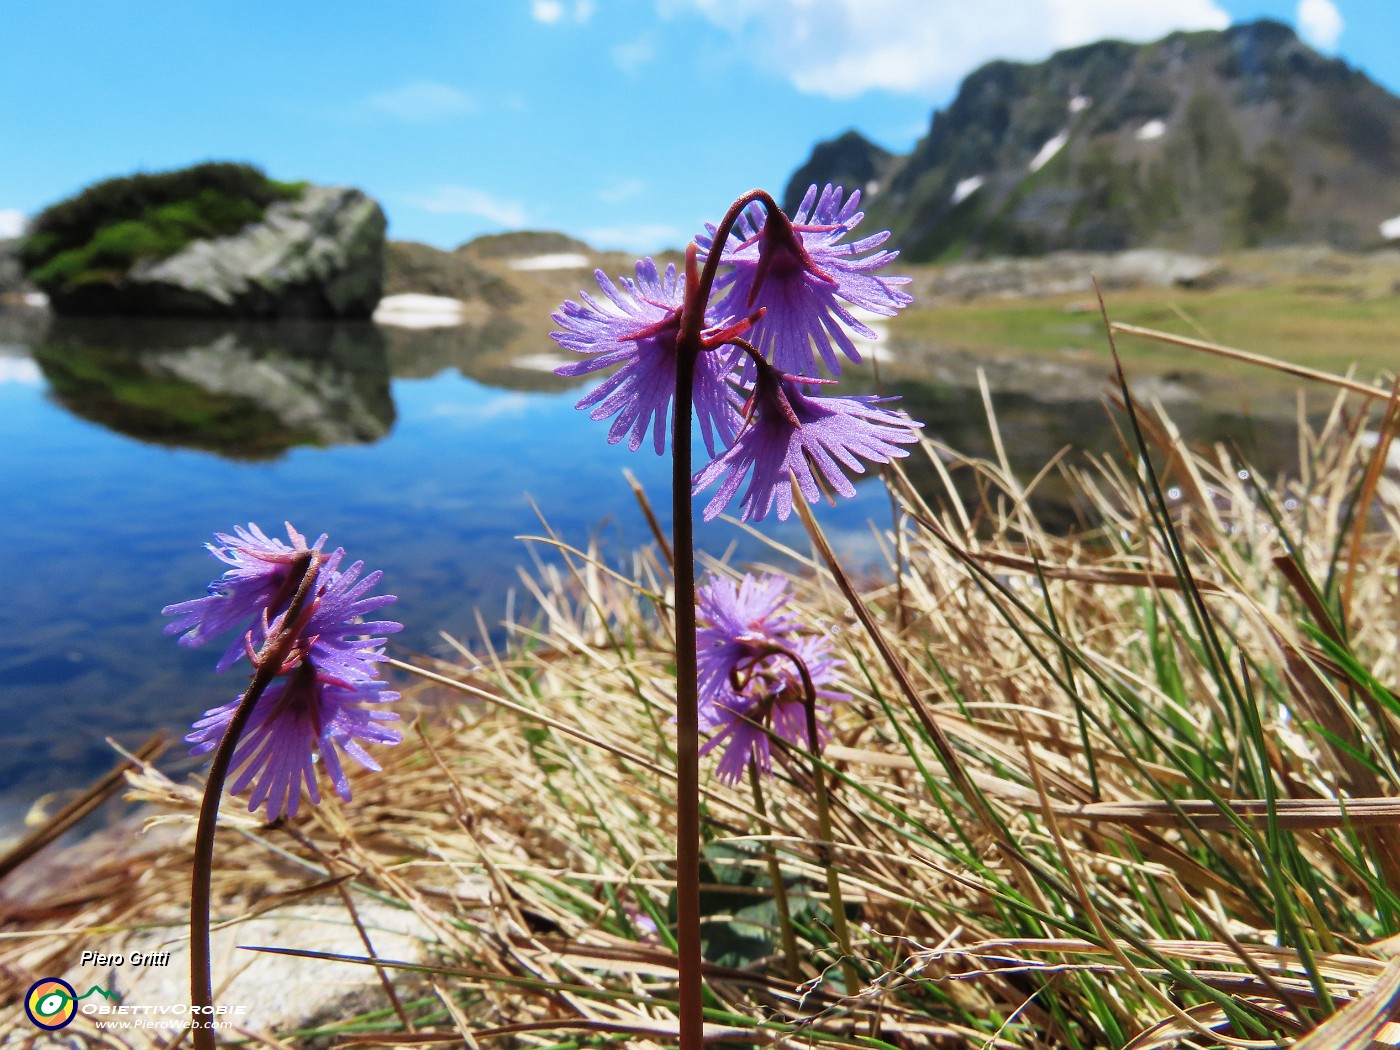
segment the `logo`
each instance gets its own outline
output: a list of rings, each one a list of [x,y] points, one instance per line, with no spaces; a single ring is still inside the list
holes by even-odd
[[[27,1017],[38,1028],[51,1031],[65,1028],[77,1014],[77,1002],[98,993],[108,1000],[119,997],[95,985],[79,997],[71,985],[61,979],[49,977],[38,980],[26,993],[24,1004]]]

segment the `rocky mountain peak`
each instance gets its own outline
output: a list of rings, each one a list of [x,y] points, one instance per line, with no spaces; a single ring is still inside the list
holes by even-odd
[[[1316,53],[1282,23],[1262,20],[1219,31],[1176,33],[1142,46],[1109,40],[1061,51],[1040,63],[990,62],[969,74],[948,106],[934,113],[928,132],[908,156],[893,156],[853,132],[819,145],[794,177],[789,197],[812,182],[834,181],[863,190],[872,221],[892,228],[907,255],[917,260],[1035,254],[1064,249],[1108,251],[1147,246],[1210,253],[1234,248],[1292,243],[1325,243],[1354,250],[1382,242],[1381,224],[1400,213],[1400,100],[1345,62]]]

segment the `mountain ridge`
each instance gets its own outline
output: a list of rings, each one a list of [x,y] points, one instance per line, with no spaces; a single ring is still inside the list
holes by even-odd
[[[928,131],[908,155],[891,154],[853,130],[817,145],[786,188],[784,207],[793,209],[809,184],[831,181],[862,190],[871,224],[890,228],[907,257],[915,261],[1044,254],[1055,250],[1112,251],[1149,247],[1210,254],[1242,248],[1314,243],[1355,251],[1384,243],[1380,225],[1400,213],[1400,99],[1340,59],[1325,57],[1302,43],[1288,26],[1267,19],[1215,31],[1178,32],[1145,45],[1106,40],[1061,51],[1038,63],[990,61],[968,75],[947,107],[934,111]]]

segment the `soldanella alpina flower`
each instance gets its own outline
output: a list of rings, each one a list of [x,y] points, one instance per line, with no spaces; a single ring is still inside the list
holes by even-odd
[[[236,794],[252,787],[249,809],[265,806],[268,819],[296,815],[303,788],[318,803],[315,764],[323,764],[338,795],[350,798],[349,782],[339,760],[341,751],[372,771],[380,768],[362,745],[366,743],[396,744],[402,735],[383,724],[399,717],[379,707],[398,698],[377,676],[387,635],[403,629],[398,622],[364,618],[397,600],[394,596],[370,594],[382,577],[378,571],[364,575],[361,561],[343,570],[344,549],[323,554],[324,535],[308,548],[303,537],[288,524],[289,546],[266,536],[256,525],[217,536],[209,551],[234,567],[210,585],[208,596],[165,608],[173,619],[166,632],[185,631],[180,644],[197,645],[229,630],[241,631],[218,665],[222,671],[246,653],[258,672],[272,675],[260,696],[245,696],[206,712],[186,738],[195,756],[211,753],[220,745],[246,698],[254,703],[228,767],[238,773],[231,790]]]
[[[636,263],[636,279],[622,278],[621,290],[599,269],[594,276],[612,308],[603,305],[582,291],[583,305],[568,299],[552,317],[564,330],[551,335],[562,346],[588,358],[555,369],[560,376],[576,377],[617,365],[616,371],[577,403],[577,408],[591,408],[590,418],[600,420],[615,416],[607,438],[614,444],[626,438],[630,451],[637,451],[650,429],[655,453],[663,455],[669,438],[669,412],[676,392],[677,344],[685,286],[673,263],[661,275],[649,257]],[[724,380],[731,367],[732,353],[703,353],[697,363],[694,403],[707,449],[714,455],[716,435],[725,442],[733,440],[738,420],[734,395]]]
[[[702,318],[701,352],[695,355],[691,399],[712,462],[692,478],[695,493],[719,481],[719,489],[704,510],[707,521],[718,515],[747,481],[741,512],[744,521],[762,520],[776,504],[779,519],[791,513],[790,475],[810,502],[820,499],[822,487],[848,498],[856,493],[847,473],[864,473],[864,462],[884,463],[908,453],[899,446],[916,442],[918,423],[881,405],[889,399],[869,397],[820,397],[803,391],[825,381],[817,377],[817,356],[832,373],[839,373],[838,351],[855,362],[860,359],[849,334],[876,335],[850,312],[854,307],[888,317],[911,301],[901,287],[909,278],[877,274],[898,253],[882,250],[888,231],[853,241],[845,240],[862,218],[858,192],[845,197],[840,186],[813,187],[791,221],[763,193],[746,194],[731,210],[721,256],[706,265],[714,287],[700,288],[699,260],[712,250],[721,228],[713,226],[689,248],[685,275],[669,265],[663,274],[649,258],[636,263],[636,279],[623,278],[619,288],[599,270],[595,275],[606,301],[582,294],[582,304],[569,300],[552,316],[561,327],[552,336],[562,347],[586,357],[556,369],[561,376],[583,376],[613,366],[616,370],[577,403],[596,419],[613,418],[608,439],[638,449],[648,436],[658,454],[666,450],[677,379],[682,318]],[[735,391],[735,363],[743,356],[743,391]]]
[[[267,819],[297,815],[303,784],[313,804],[321,802],[314,769],[319,758],[340,798],[351,799],[350,785],[338,757],[341,750],[367,769],[378,772],[381,767],[363,748],[362,743],[398,744],[402,734],[382,723],[397,720],[398,714],[375,707],[396,700],[399,694],[388,690],[377,678],[352,684],[336,680],[319,671],[311,660],[304,660],[274,681],[257,701],[231,761],[230,770],[238,773],[229,790],[236,796],[252,785],[248,806],[251,811],[265,805]],[[242,698],[206,712],[185,738],[196,757],[212,752],[220,743]]]
[[[816,702],[846,699],[846,694],[831,689],[842,662],[831,655],[831,642],[824,636],[805,630],[795,615],[787,611],[793,598],[782,577],[745,577],[737,587],[727,579],[713,578],[697,590],[697,617],[706,624],[697,631],[697,662],[700,668],[700,727],[713,733],[700,754],[724,747],[715,773],[727,783],[737,783],[752,762],[763,772],[771,772],[773,735],[803,749],[808,745],[807,699],[803,668],[813,688],[818,717],[829,709]],[[817,717],[818,741],[824,745],[830,733]]]
[[[878,407],[881,399],[867,396],[821,397],[806,395],[799,387],[812,379],[783,374],[759,360],[745,426],[732,446],[695,476],[693,490],[697,494],[720,479],[720,487],[703,512],[707,521],[721,513],[748,478],[741,505],[741,518],[746,521],[762,520],[776,504],[778,517],[785,521],[792,511],[792,494],[788,479],[794,477],[803,496],[813,504],[821,498],[819,479],[840,495],[852,497],[856,491],[843,470],[864,473],[862,459],[880,463],[909,454],[901,445],[917,442],[918,422]]]
[[[722,249],[721,260],[734,268],[716,281],[715,292],[728,289],[716,308],[723,313],[743,314],[765,308],[765,321],[750,336],[761,353],[782,372],[805,376],[818,374],[814,349],[833,376],[841,371],[836,349],[857,364],[862,359],[846,329],[873,340],[877,334],[850,311],[851,307],[890,317],[913,300],[901,287],[911,278],[876,274],[899,254],[878,249],[891,236],[887,230],[849,243],[843,240],[865,216],[859,209],[860,192],[855,190],[842,204],[843,188],[828,184],[820,191],[812,184],[791,221],[778,210],[767,212],[755,203],[744,211]],[[712,250],[715,227],[708,227],[709,236],[696,239],[703,251]]]
[[[784,578],[772,575],[757,577],[746,574],[737,584],[724,577],[713,577],[697,590],[697,611],[701,625],[697,631],[697,664],[701,704],[724,693],[737,661],[753,652],[754,646],[777,642],[797,628],[797,621],[789,610],[792,597]]]
[[[309,551],[320,552],[327,537],[322,535],[308,548],[304,537],[286,522],[291,546],[268,536],[252,522],[246,528],[236,527],[232,534],[215,533],[215,542],[205,546],[213,556],[231,566],[220,578],[209,583],[206,596],[167,606],[161,611],[174,619],[164,627],[165,634],[180,634],[178,645],[194,648],[232,629],[242,628],[215,667],[224,672],[246,651],[245,632],[254,631],[253,646],[260,643],[264,616],[274,618],[286,608],[301,577],[297,570]]]
[[[840,371],[836,352],[860,360],[849,332],[875,336],[852,312],[853,307],[889,316],[911,300],[899,287],[908,279],[874,274],[896,255],[878,250],[888,233],[850,242],[844,240],[861,220],[858,197],[829,186],[819,194],[814,186],[791,221],[761,189],[740,195],[716,226],[687,246],[684,276],[644,259],[619,290],[600,270],[595,275],[607,304],[583,294],[583,304],[569,301],[554,315],[556,343],[586,358],[555,370],[562,376],[584,376],[611,366],[617,369],[577,403],[598,420],[614,417],[608,439],[638,449],[649,434],[658,455],[670,444],[676,657],[676,928],[680,1048],[702,1050],[704,1036],[699,847],[701,833],[697,755],[702,723],[714,731],[705,751],[727,743],[719,775],[735,781],[746,767],[772,765],[768,733],[820,747],[821,729],[811,726],[816,700],[834,665],[827,643],[812,635],[792,634],[766,586],[733,591],[729,612],[713,612],[709,646],[697,634],[692,493],[720,480],[704,516],[717,516],[748,478],[742,516],[757,521],[776,503],[783,519],[791,512],[790,477],[809,501],[819,499],[818,477],[841,495],[855,494],[843,470],[864,471],[862,460],[882,462],[907,453],[899,445],[916,441],[916,423],[881,407],[876,398],[826,398],[804,395],[798,387],[814,382],[818,355],[832,373]],[[691,467],[691,415],[698,416],[712,463],[696,475]],[[823,841],[830,839],[824,779],[819,770],[814,779]],[[740,355],[746,359],[740,382],[753,387],[741,396],[731,383]],[[832,915],[844,914],[834,885]],[[842,953],[852,951],[838,921]],[[847,963],[847,989],[858,980]]]

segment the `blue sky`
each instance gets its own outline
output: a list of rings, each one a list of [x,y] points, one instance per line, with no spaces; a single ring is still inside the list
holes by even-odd
[[[927,128],[932,109],[949,101],[961,77],[990,58],[1041,59],[1056,49],[1112,35],[1145,41],[1175,29],[1214,27],[1267,15],[1294,25],[1319,49],[1339,55],[1400,92],[1400,4],[1395,0],[905,0],[415,0],[402,4],[187,0],[72,0],[66,3],[0,3],[6,45],[0,80],[0,234],[12,233],[22,218],[100,178],[215,159],[251,160],[275,177],[360,186],[384,204],[392,236],[451,247],[479,234],[514,228],[558,228],[604,247],[646,252],[682,243],[741,191],[758,185],[778,193],[815,142],[853,126],[891,150],[906,151]]]

